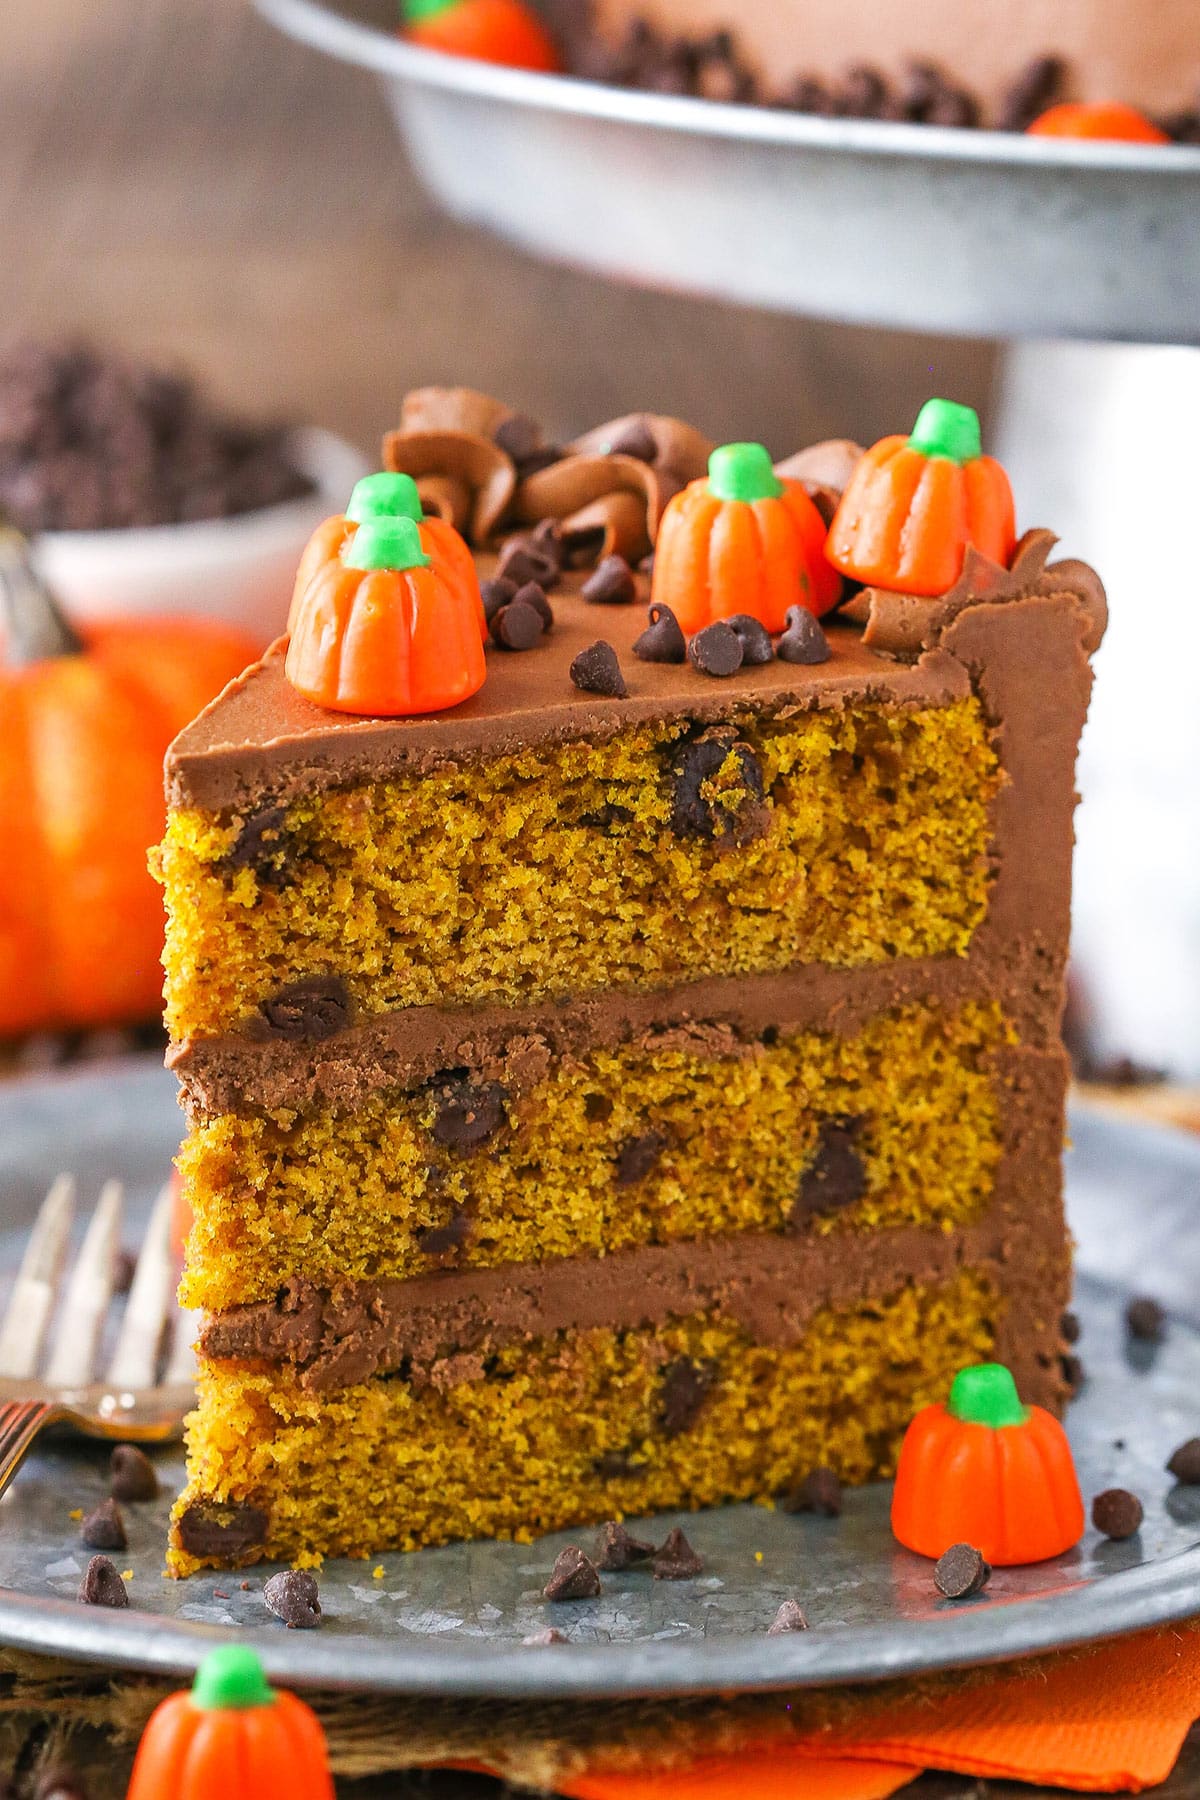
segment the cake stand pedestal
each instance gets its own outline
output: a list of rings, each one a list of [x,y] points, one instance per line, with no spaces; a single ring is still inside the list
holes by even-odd
[[[401,42],[393,32],[394,0],[256,0],[261,11],[295,38],[376,72],[417,173],[450,213],[491,229],[534,253],[630,281],[845,322],[1009,339],[996,443],[1014,478],[1021,518],[1052,521],[1069,553],[1099,565],[1115,605],[1081,763],[1075,944],[1096,1009],[1098,1045],[1194,1077],[1200,1067],[1200,785],[1191,778],[1200,744],[1194,670],[1200,618],[1187,544],[1196,462],[1191,423],[1199,407],[1200,331],[1200,148],[1084,143],[869,121],[832,120],[605,87],[434,55]]]

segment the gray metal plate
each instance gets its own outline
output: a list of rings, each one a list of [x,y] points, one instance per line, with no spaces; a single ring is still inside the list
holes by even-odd
[[[393,0],[255,0],[261,12],[287,33],[326,53],[376,72],[419,176],[450,213],[487,227],[539,255],[594,269],[608,276],[770,308],[855,322],[980,335],[1106,338],[1165,343],[1197,343],[1196,272],[1200,267],[1200,147],[1096,144],[882,122],[828,119],[613,88],[437,55],[398,40]]]
[[[1147,1522],[1136,1538],[1116,1546],[1089,1532],[1078,1551],[1036,1568],[998,1571],[979,1600],[955,1607],[936,1597],[928,1563],[896,1547],[887,1526],[888,1488],[850,1492],[841,1521],[787,1516],[747,1505],[657,1518],[649,1528],[657,1537],[679,1522],[707,1561],[699,1581],[654,1584],[645,1573],[607,1576],[601,1600],[548,1606],[540,1592],[558,1548],[592,1534],[568,1531],[527,1546],[481,1543],[379,1558],[379,1564],[330,1563],[320,1579],[326,1619],[319,1632],[288,1632],[265,1612],[262,1572],[170,1582],[161,1573],[167,1504],[128,1508],[132,1611],[114,1614],[72,1603],[86,1557],[69,1512],[95,1505],[106,1491],[104,1450],[59,1439],[27,1465],[0,1506],[0,1642],[115,1665],[185,1674],[213,1642],[230,1633],[258,1642],[273,1677],[303,1686],[498,1696],[592,1696],[837,1683],[985,1662],[1116,1634],[1200,1612],[1200,1491],[1173,1487],[1162,1466],[1174,1445],[1200,1430],[1200,1143],[1078,1111],[1068,1168],[1072,1223],[1080,1245],[1079,1305],[1089,1380],[1068,1421],[1085,1493],[1127,1484],[1144,1498]],[[124,1175],[147,1203],[180,1131],[170,1078],[147,1064],[0,1087],[0,1263],[11,1272],[25,1226],[51,1174],[64,1165],[80,1172],[86,1198],[108,1174]],[[1127,1344],[1120,1315],[1130,1286],[1159,1295],[1175,1313],[1166,1343],[1154,1351]],[[764,1632],[782,1598],[799,1597],[813,1628],[806,1634],[769,1640]],[[567,1645],[524,1649],[520,1640],[552,1623],[568,1635]],[[179,1453],[161,1454],[161,1475],[172,1492],[182,1477]]]

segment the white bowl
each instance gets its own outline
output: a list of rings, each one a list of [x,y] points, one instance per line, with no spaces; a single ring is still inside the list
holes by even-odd
[[[343,509],[354,484],[371,467],[354,447],[325,430],[306,428],[293,431],[286,442],[291,462],[314,482],[314,492],[301,498],[229,518],[138,528],[43,533],[33,545],[36,565],[71,617],[84,620],[122,614],[170,614],[206,616],[240,626],[262,646],[284,629],[297,563],[310,534],[322,519]]]

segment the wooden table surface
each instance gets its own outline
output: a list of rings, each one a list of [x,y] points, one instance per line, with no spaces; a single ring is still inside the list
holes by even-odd
[[[985,405],[993,367],[989,347],[839,328],[610,286],[579,272],[546,267],[433,211],[407,170],[371,78],[333,65],[277,36],[237,0],[6,0],[0,61],[0,339],[79,332],[137,354],[192,365],[225,403],[250,411],[323,423],[370,448],[395,417],[402,392],[424,382],[462,382],[502,394],[560,434],[640,406],[689,417],[715,437],[759,437],[781,455],[820,435],[872,436],[904,425],[931,391]],[[466,1776],[432,1775],[350,1784],[339,1790],[352,1800],[485,1800],[499,1785]],[[932,1776],[905,1791],[916,1800],[998,1800],[1034,1789]],[[1163,1800],[1200,1794],[1200,1745],[1194,1739]],[[92,1765],[94,1800],[123,1793],[125,1770]]]

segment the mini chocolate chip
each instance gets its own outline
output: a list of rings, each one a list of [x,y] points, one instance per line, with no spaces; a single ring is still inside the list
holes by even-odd
[[[605,640],[598,640],[577,654],[570,665],[569,676],[576,688],[607,697],[625,697],[628,691],[615,650]]]
[[[1179,1483],[1191,1486],[1200,1484],[1200,1438],[1194,1437],[1180,1444],[1174,1451],[1165,1466],[1167,1470]]]
[[[1060,1323],[1060,1330],[1062,1338],[1067,1344],[1072,1345],[1078,1342],[1081,1335],[1081,1325],[1077,1314],[1073,1311],[1067,1309],[1062,1315]]]
[[[539,537],[530,533],[510,538],[502,548],[497,563],[496,576],[511,581],[519,588],[530,582],[535,582],[547,593],[560,581],[562,565],[562,552],[558,541],[548,536]]]
[[[636,419],[627,423],[607,445],[607,454],[622,455],[650,464],[655,462],[658,454],[657,443],[649,426],[644,420]]]
[[[286,808],[278,806],[263,809],[252,814],[246,819],[224,861],[226,867],[233,869],[251,869],[261,883],[278,881],[287,858],[288,848],[285,838]]]
[[[1079,1391],[1085,1379],[1084,1365],[1079,1355],[1068,1353],[1060,1357],[1060,1366],[1063,1378],[1072,1397]]]
[[[471,1083],[468,1079],[442,1081],[434,1087],[436,1110],[431,1129],[432,1138],[440,1147],[461,1150],[473,1149],[488,1139],[508,1121],[504,1106],[508,1091],[499,1083]]]
[[[840,1517],[843,1505],[842,1486],[835,1470],[822,1466],[813,1470],[790,1492],[780,1502],[781,1510],[790,1513],[810,1512],[827,1517]]]
[[[643,661],[682,665],[687,658],[687,641],[671,607],[654,601],[648,608],[649,625],[633,643],[633,654]]]
[[[600,1577],[595,1565],[577,1546],[568,1546],[558,1554],[549,1579],[543,1591],[545,1598],[551,1601],[564,1601],[595,1597],[601,1593]]]
[[[593,1462],[593,1468],[600,1480],[615,1480],[635,1477],[645,1471],[646,1463],[637,1461],[631,1449],[606,1450]]]
[[[767,1631],[767,1635],[774,1636],[806,1631],[808,1627],[807,1620],[799,1603],[794,1598],[788,1598],[781,1603],[773,1621]]]
[[[522,1645],[529,1647],[542,1647],[565,1643],[569,1641],[562,1632],[556,1628],[550,1627],[522,1638]]]
[[[90,1548],[98,1550],[125,1550],[128,1542],[123,1519],[115,1500],[108,1498],[83,1519],[80,1530],[81,1541]]]
[[[612,554],[603,558],[581,588],[582,598],[593,605],[631,604],[637,597],[637,584],[630,565],[623,556]]]
[[[501,421],[493,433],[493,442],[516,463],[521,462],[543,446],[543,434],[540,426],[527,415],[515,413]]]
[[[526,582],[516,593],[514,597],[516,602],[530,607],[538,613],[546,630],[550,630],[554,623],[554,615],[545,591],[538,582]]]
[[[978,1550],[968,1543],[957,1543],[948,1548],[934,1565],[933,1576],[935,1584],[944,1597],[953,1600],[969,1598],[980,1592],[990,1579],[991,1568]]]
[[[497,612],[511,602],[519,591],[515,582],[507,578],[499,577],[481,583],[481,592],[486,620],[490,624]]]
[[[676,836],[706,838],[724,848],[742,847],[765,834],[770,822],[770,812],[765,802],[763,771],[751,746],[738,739],[733,727],[713,727],[695,738],[685,739],[673,752],[670,768],[673,789],[670,828]],[[728,783],[731,773],[742,792],[737,796],[735,786],[721,790],[726,798],[740,798],[737,806],[722,804],[722,798],[704,790],[724,769],[732,753],[735,768],[722,777]]]
[[[156,1471],[149,1459],[137,1446],[119,1443],[113,1450],[110,1459],[110,1490],[114,1499],[124,1502],[140,1502],[157,1498],[159,1487]]]
[[[827,638],[819,622],[808,609],[794,605],[785,613],[785,631],[776,643],[775,652],[777,658],[788,663],[814,666],[830,659],[830,652]]]
[[[202,1559],[217,1558],[227,1561],[256,1556],[265,1548],[269,1517],[263,1509],[247,1503],[195,1500],[188,1506],[178,1520],[176,1529],[180,1546],[188,1554]]]
[[[292,1570],[278,1572],[264,1583],[263,1596],[268,1609],[290,1629],[313,1629],[321,1623],[322,1615],[317,1581],[309,1571]]]
[[[744,654],[742,641],[724,620],[717,620],[696,633],[688,643],[688,658],[700,672],[713,678],[728,678],[742,666]]]
[[[667,1365],[663,1372],[659,1399],[658,1424],[663,1436],[670,1438],[680,1435],[694,1424],[717,1379],[717,1368],[713,1362],[680,1358]]]
[[[288,1042],[319,1042],[329,1039],[350,1026],[354,1016],[354,1004],[346,983],[337,975],[306,977],[285,985],[260,1005],[257,1029],[265,1036]]]
[[[122,1247],[114,1255],[112,1275],[112,1294],[119,1296],[127,1294],[131,1288],[136,1266],[136,1257],[134,1253]]]
[[[642,1180],[653,1168],[667,1145],[668,1140],[663,1133],[652,1130],[637,1136],[626,1139],[617,1150],[615,1180],[619,1187],[632,1186]]]
[[[79,1603],[114,1608],[126,1608],[129,1604],[128,1596],[124,1581],[109,1558],[102,1555],[96,1555],[90,1559],[79,1588],[77,1596]]]
[[[1163,1308],[1155,1299],[1145,1296],[1137,1296],[1128,1303],[1125,1313],[1126,1328],[1130,1336],[1137,1340],[1152,1343],[1161,1342],[1165,1334],[1166,1314]]]
[[[423,1255],[442,1256],[459,1248],[467,1242],[471,1234],[472,1220],[468,1212],[461,1207],[455,1209],[448,1222],[442,1226],[419,1229],[416,1235],[418,1247]]]
[[[533,607],[518,599],[500,608],[492,618],[490,629],[492,640],[499,648],[512,651],[527,651],[540,641],[545,629],[543,619]]]
[[[750,614],[737,614],[728,617],[725,622],[741,640],[744,666],[755,666],[767,664],[774,659],[774,650],[770,635],[759,619]]]
[[[622,1571],[633,1565],[650,1560],[656,1552],[653,1544],[633,1537],[621,1522],[609,1522],[602,1526],[595,1557],[596,1566],[602,1571],[611,1572]]]
[[[1091,1515],[1093,1526],[1109,1539],[1119,1541],[1127,1539],[1136,1533],[1142,1524],[1144,1515],[1142,1504],[1135,1494],[1121,1488],[1111,1488],[1095,1496],[1092,1504]]]
[[[654,1580],[678,1580],[691,1579],[703,1572],[704,1561],[690,1544],[682,1530],[677,1527],[670,1531],[666,1540],[654,1556],[652,1564]]]
[[[866,1172],[858,1147],[864,1121],[854,1118],[841,1118],[821,1122],[814,1157],[800,1177],[797,1196],[791,1215],[792,1225],[800,1225],[814,1214],[840,1210],[857,1202],[866,1190]]]

